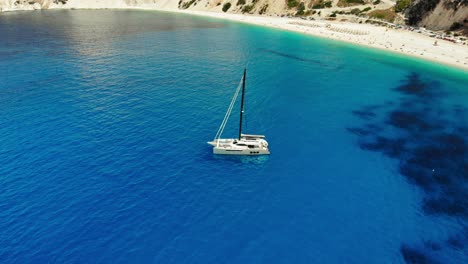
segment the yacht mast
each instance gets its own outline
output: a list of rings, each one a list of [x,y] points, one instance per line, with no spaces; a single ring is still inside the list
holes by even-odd
[[[246,73],[246,68],[244,68],[244,73],[243,77],[242,90],[241,104],[240,115],[239,134],[239,140],[241,139],[242,129],[242,123],[244,108],[244,95],[245,91]]]

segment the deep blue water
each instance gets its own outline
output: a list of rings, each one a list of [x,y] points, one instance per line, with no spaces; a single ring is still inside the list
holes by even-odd
[[[213,19],[146,11],[77,10],[9,13],[0,16],[0,263],[405,263],[468,263],[468,72],[414,59],[292,33]],[[215,157],[206,142],[214,137],[241,76],[244,65],[248,67],[245,133],[266,133],[272,153],[269,157]],[[234,114],[224,136],[236,136],[237,119]]]

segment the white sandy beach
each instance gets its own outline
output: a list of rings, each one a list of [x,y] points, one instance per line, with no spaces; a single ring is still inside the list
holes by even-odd
[[[461,69],[468,70],[468,46],[430,37],[416,32],[402,29],[394,29],[368,24],[361,24],[348,22],[308,20],[304,20],[297,18],[286,18],[266,16],[244,15],[238,14],[198,11],[171,9],[156,9],[160,11],[174,12],[225,19],[252,24],[286,30],[346,42],[389,51],[429,60],[456,67]],[[138,8],[141,9],[155,9],[153,8]],[[437,45],[433,44],[437,39]]]

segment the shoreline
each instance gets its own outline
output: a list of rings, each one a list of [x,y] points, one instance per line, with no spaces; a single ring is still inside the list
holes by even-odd
[[[311,36],[343,42],[358,46],[370,48],[429,61],[463,70],[468,72],[468,46],[429,37],[415,32],[407,31],[402,29],[398,30],[369,24],[362,24],[338,21],[315,20],[303,20],[299,18],[291,18],[237,14],[187,10],[179,10],[160,8],[156,8],[136,7],[131,9],[144,10],[149,10],[165,12],[177,13],[222,19],[243,23],[299,33]],[[438,45],[434,46],[436,39]]]
[[[402,29],[395,29],[363,23],[362,24],[340,21],[316,20],[305,20],[298,18],[275,17],[204,11],[182,10],[171,8],[161,8],[154,6],[133,7],[131,6],[116,6],[107,8],[99,7],[85,7],[73,8],[67,7],[55,6],[50,8],[51,10],[64,9],[78,10],[83,9],[126,9],[167,12],[214,18],[288,31],[304,34],[306,35],[348,43],[353,45],[375,49],[429,61],[463,70],[468,72],[468,46],[430,37],[422,34]],[[11,10],[6,12],[12,12],[21,10]],[[437,41],[437,45],[433,44]]]

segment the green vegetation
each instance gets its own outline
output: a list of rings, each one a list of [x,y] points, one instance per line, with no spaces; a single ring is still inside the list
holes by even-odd
[[[351,10],[350,13],[350,14],[357,15],[362,12],[361,11],[359,8],[355,8]]]
[[[381,3],[381,0],[375,0],[373,3],[373,5],[377,5]]]
[[[231,3],[227,2],[229,3],[225,3],[223,6],[222,10],[223,12],[227,12],[231,6]]]
[[[339,0],[337,4],[338,7],[346,7],[356,5],[362,5],[366,3],[362,0]]]
[[[461,29],[463,26],[464,25],[458,22],[454,22],[450,27],[449,30],[454,31]]]
[[[305,6],[304,2],[301,2],[298,7],[298,10],[296,14],[294,15],[298,16],[302,16],[306,13],[304,12],[305,10]]]
[[[328,8],[332,7],[332,1],[328,1],[320,0],[320,1],[312,6],[312,9],[321,9]]]
[[[289,8],[293,8],[298,6],[299,4],[300,3],[296,0],[287,0],[287,4]]]
[[[182,4],[181,8],[183,9],[187,9],[197,0],[192,0],[188,2]]]
[[[242,13],[249,13],[253,10],[254,6],[254,4],[250,4],[252,5],[245,5],[242,9]]]
[[[358,8],[351,9],[351,10],[346,12],[344,11],[335,11],[334,13],[342,15],[344,14],[348,15],[352,15],[361,16],[361,14],[371,10],[373,8],[369,7],[367,7],[363,9],[362,10]]]
[[[395,8],[395,12],[401,12],[405,10],[409,5],[411,2],[411,0],[397,0],[396,3]]]
[[[238,0],[237,5],[243,5],[243,6],[241,10],[242,13],[252,13],[252,12],[255,7],[255,6],[258,1],[259,0],[252,0],[251,4],[247,5],[244,5],[246,2],[246,0]],[[259,11],[259,14],[264,14],[266,11],[268,7],[268,4],[264,4]]]
[[[345,2],[347,2],[349,4],[364,4],[366,3],[362,0],[345,0]]]
[[[396,16],[396,15],[393,9],[391,7],[390,9],[382,10],[375,10],[371,12],[368,14],[370,18],[379,19],[384,20],[389,22],[393,22]]]
[[[260,16],[261,15],[265,13],[268,7],[268,4],[266,4],[263,6],[262,7],[259,11]]]

